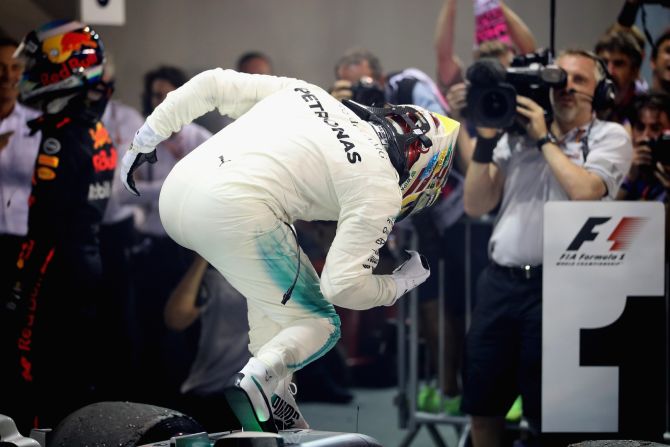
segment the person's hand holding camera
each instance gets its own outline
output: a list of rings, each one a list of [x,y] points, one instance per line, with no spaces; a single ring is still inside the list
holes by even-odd
[[[527,119],[526,130],[528,135],[535,140],[538,140],[546,136],[548,132],[544,111],[537,103],[529,98],[517,94],[517,103],[516,112]]]
[[[654,175],[661,184],[666,191],[666,195],[670,190],[670,165],[665,165],[660,162],[656,162],[656,168],[654,171]]]
[[[647,146],[650,150],[650,156],[651,164],[654,168],[653,173],[656,178],[666,191],[666,204],[670,197],[670,131],[667,130],[651,143]]]
[[[333,85],[330,91],[331,95],[340,101],[344,100],[351,99],[353,95],[352,87],[352,83],[347,80],[337,80]]]
[[[652,164],[652,152],[650,147],[647,143],[647,141],[642,141],[635,145],[634,144],[633,155],[631,166],[627,175],[627,179],[630,181],[635,181],[638,179],[641,169],[648,169]]]
[[[460,122],[463,118],[462,113],[466,106],[467,102],[466,100],[467,96],[467,87],[465,83],[457,83],[450,87],[446,94],[446,100],[449,105],[451,113],[451,117],[456,120]]]

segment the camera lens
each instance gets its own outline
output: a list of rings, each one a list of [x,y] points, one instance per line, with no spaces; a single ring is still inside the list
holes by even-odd
[[[385,93],[382,87],[370,77],[363,77],[351,87],[352,95],[352,100],[363,105],[381,107],[385,102]]]
[[[482,97],[481,111],[483,116],[490,120],[500,120],[508,114],[509,104],[506,96],[498,91],[493,90]]]

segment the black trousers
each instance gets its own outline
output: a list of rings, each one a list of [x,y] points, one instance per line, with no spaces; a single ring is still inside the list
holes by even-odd
[[[76,409],[98,400],[97,387],[99,379],[102,335],[97,324],[97,307],[101,289],[100,275],[101,269],[99,254],[95,247],[66,247],[60,246],[55,249],[53,257],[37,283],[28,285],[21,299],[13,301],[15,305],[10,309],[4,306],[0,311],[0,353],[2,360],[0,371],[0,411],[14,419],[21,433],[27,434],[33,426],[54,428],[63,418]],[[85,253],[84,257],[73,255]]]
[[[477,291],[477,301],[466,340],[463,377],[464,389],[462,408],[467,414],[479,416],[504,416],[518,394],[522,395],[524,416],[538,433],[540,428],[542,343],[542,283],[541,274],[523,275],[521,270],[506,269],[490,265],[480,275]]]
[[[164,307],[171,293],[185,274],[193,259],[193,252],[177,244],[168,237],[141,236],[139,245],[134,250],[132,259],[135,302],[135,313],[140,330],[137,345],[140,362],[134,375],[140,387],[139,401],[169,407],[179,398],[179,387],[187,375],[196,352],[199,332],[199,324],[194,324],[183,332],[175,332],[168,329],[163,320]]]

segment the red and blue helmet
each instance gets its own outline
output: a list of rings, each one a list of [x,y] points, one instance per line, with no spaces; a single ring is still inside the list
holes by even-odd
[[[25,62],[24,73],[19,85],[21,99],[29,103],[61,97],[85,90],[97,84],[102,79],[104,58],[104,48],[100,37],[91,27],[76,21],[59,20],[50,22],[27,34],[14,55]]]

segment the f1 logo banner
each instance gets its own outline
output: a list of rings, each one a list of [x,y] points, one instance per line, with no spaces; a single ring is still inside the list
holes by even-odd
[[[636,435],[647,439],[662,435],[665,421],[668,374],[666,363],[668,352],[666,327],[668,323],[664,291],[665,216],[662,203],[638,202],[548,202],[544,209],[543,316],[542,403],[542,431],[548,433],[614,433]]]

